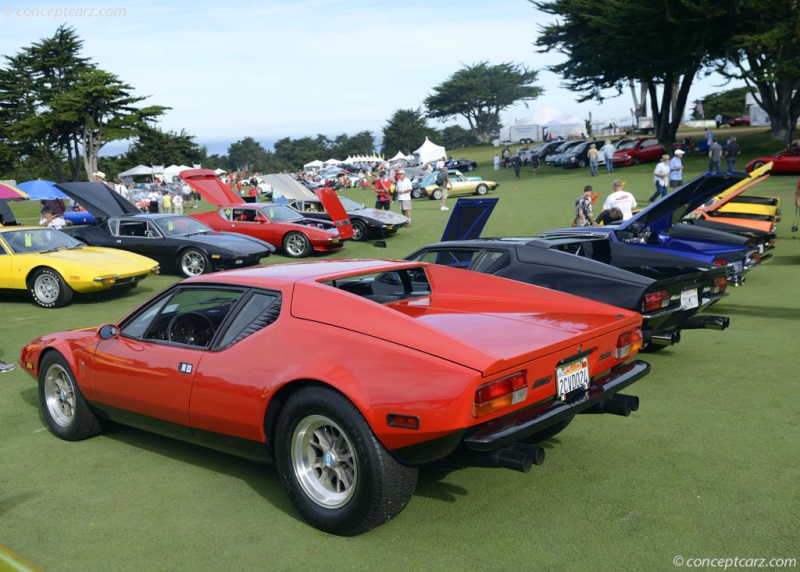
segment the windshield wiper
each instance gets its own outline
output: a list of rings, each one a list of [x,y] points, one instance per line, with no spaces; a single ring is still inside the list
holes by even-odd
[[[55,247],[41,251],[39,252],[43,254],[56,252],[60,250],[68,248],[65,246],[57,246],[59,247]]]

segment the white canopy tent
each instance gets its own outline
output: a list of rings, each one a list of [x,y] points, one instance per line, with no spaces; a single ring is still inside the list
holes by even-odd
[[[316,169],[320,168],[325,164],[321,161],[319,160],[315,160],[311,162],[304,165],[304,169]]]
[[[339,160],[332,158],[324,162],[324,164],[329,165],[337,165],[343,162]]]
[[[414,155],[418,155],[420,163],[434,162],[447,157],[446,151],[445,147],[436,144],[432,142],[426,137],[424,142],[418,149],[414,151]]]
[[[390,159],[389,160],[390,162],[407,159],[410,158],[404,154],[400,151],[398,151],[396,155]]]
[[[192,168],[184,165],[175,165],[173,164],[163,170],[164,178],[165,182],[169,183],[173,181],[174,177],[178,177],[181,171],[188,170]]]
[[[226,170],[219,168],[218,168],[214,171],[218,176],[226,174],[227,172]]]
[[[119,178],[131,178],[135,176],[153,175],[153,168],[142,165],[138,165],[138,166],[117,174]]]

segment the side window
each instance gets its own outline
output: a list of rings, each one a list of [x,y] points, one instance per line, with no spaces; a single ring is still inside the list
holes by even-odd
[[[240,340],[272,323],[278,318],[281,308],[281,295],[274,293],[255,292],[242,306],[216,346],[223,348]]]
[[[187,288],[178,288],[172,295],[156,301],[151,306],[144,309],[121,327],[121,334],[126,337],[158,342],[163,342],[200,347],[209,347],[216,334],[229,312],[243,294],[242,290],[214,288]]]
[[[482,273],[493,274],[508,265],[510,258],[506,252],[500,251],[493,251],[485,250],[475,257],[474,263],[470,268],[471,270]]]
[[[442,265],[461,268],[468,268],[478,250],[457,249],[459,250],[430,250],[415,258],[415,260]]]
[[[217,212],[218,216],[219,216],[225,220],[230,221],[232,216],[232,209],[228,208],[223,208],[225,209],[221,209]]]
[[[3,245],[4,244],[0,244],[0,255],[4,255],[8,254],[8,253]]]

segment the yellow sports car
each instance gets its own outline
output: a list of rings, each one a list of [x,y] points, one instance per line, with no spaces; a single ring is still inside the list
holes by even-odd
[[[479,179],[474,177],[467,177],[458,172],[454,174],[451,172],[449,176],[451,187],[448,191],[448,196],[458,196],[475,194],[484,195],[490,190],[496,189],[499,185],[498,183]],[[431,184],[422,188],[430,199],[440,200],[442,196],[442,188],[437,184]]]
[[[13,290],[28,290],[33,300],[37,305],[47,308],[55,308],[69,304],[75,291],[82,294],[112,289],[119,291],[126,291],[136,286],[138,282],[152,273],[158,273],[159,267],[157,262],[149,258],[129,252],[110,248],[90,247],[66,234],[52,228],[26,227],[0,227],[0,289]]]

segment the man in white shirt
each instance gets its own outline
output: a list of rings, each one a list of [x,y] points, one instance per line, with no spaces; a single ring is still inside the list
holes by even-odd
[[[395,188],[399,205],[403,215],[407,217],[409,221],[408,226],[411,226],[411,197],[412,183],[406,177],[405,171],[402,169],[397,172],[397,182]]]
[[[654,176],[655,192],[649,199],[649,203],[652,203],[660,197],[666,197],[668,190],[670,167],[670,157],[668,154],[664,154],[654,170]]]
[[[637,205],[635,197],[630,193],[623,190],[623,182],[618,179],[613,182],[613,191],[606,200],[603,206],[604,210],[608,210],[612,208],[619,208],[623,214],[623,221],[632,217],[632,211]]]
[[[172,194],[172,204],[175,214],[183,214],[183,200],[181,192],[177,192]]]
[[[41,209],[41,218],[38,226],[56,229],[60,229],[66,226],[66,220],[60,215],[55,215],[48,206]]]

